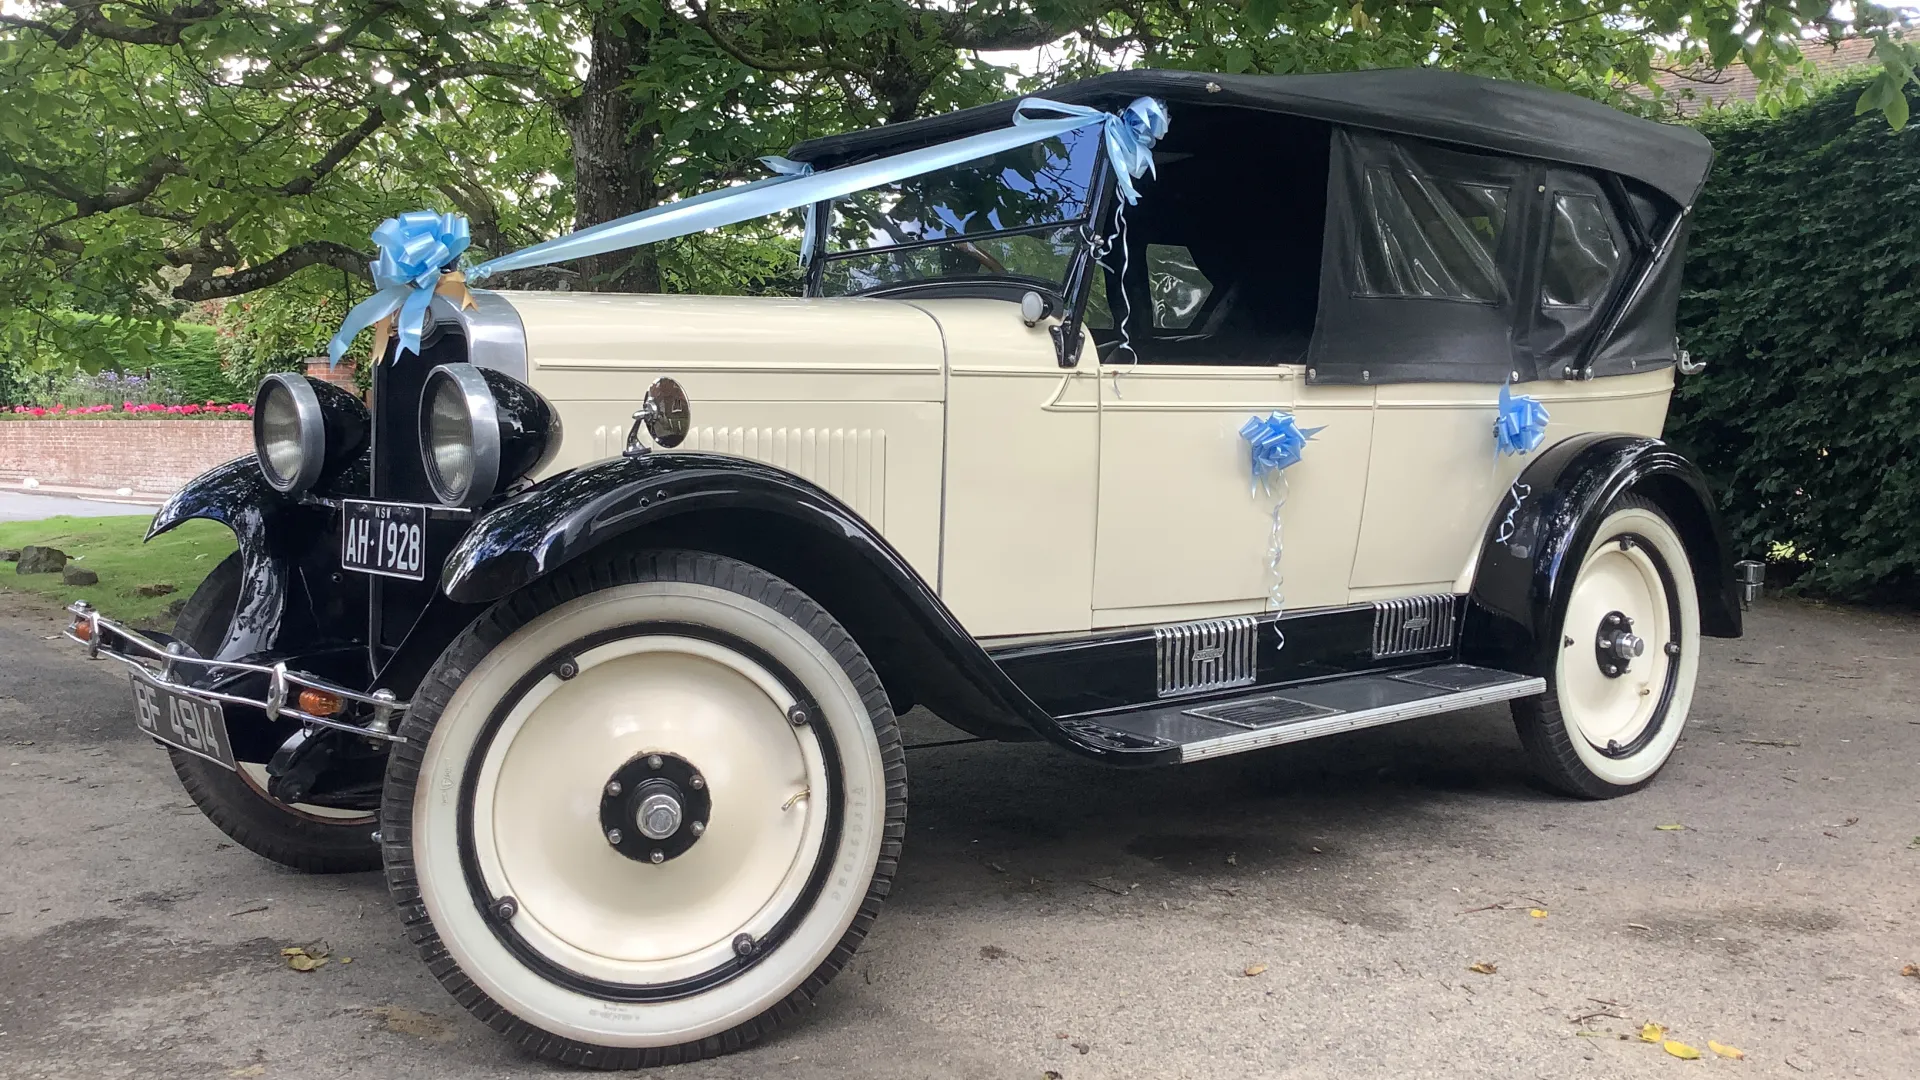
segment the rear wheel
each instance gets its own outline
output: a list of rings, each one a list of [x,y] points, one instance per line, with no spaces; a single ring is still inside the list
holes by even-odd
[[[1519,734],[1536,771],[1547,783],[1568,794],[1591,798],[1609,798],[1643,788],[1668,760],[1684,726],[1693,693],[1700,652],[1699,612],[1691,570],[1681,538],[1661,510],[1642,498],[1627,495],[1614,504],[1580,562],[1569,603],[1557,632],[1562,646],[1545,695],[1514,702],[1513,710]]]
[[[310,873],[366,872],[380,868],[379,846],[372,839],[376,816],[365,812],[280,802],[266,793],[267,773],[263,764],[240,761],[238,773],[196,756],[168,748],[170,760],[187,793],[204,815],[235,842],[276,863]],[[202,656],[212,656],[223,641],[238,600],[243,569],[237,553],[217,565],[182,608],[173,633]]]
[[[904,833],[905,767],[895,719],[877,676],[850,635],[807,596],[759,569],[716,555],[668,552],[622,556],[565,571],[494,607],[448,647],[416,696],[389,764],[382,828],[390,883],[419,949],[447,989],[475,1015],[540,1056],[605,1069],[682,1062],[739,1048],[798,1014],[852,956],[888,891]]]

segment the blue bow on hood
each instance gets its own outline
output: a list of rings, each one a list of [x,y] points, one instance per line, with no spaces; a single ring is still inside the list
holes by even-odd
[[[370,266],[377,292],[350,310],[342,326],[329,343],[330,361],[337,366],[355,336],[362,330],[397,314],[398,357],[409,352],[418,353],[426,312],[441,279],[442,268],[451,265],[471,244],[469,225],[465,216],[424,211],[409,212],[383,221],[371,234],[381,254]]]

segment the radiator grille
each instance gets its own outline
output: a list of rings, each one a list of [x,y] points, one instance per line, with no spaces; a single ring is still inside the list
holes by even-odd
[[[1248,685],[1255,681],[1256,618],[1250,615],[1201,621],[1155,628],[1157,694],[1164,696]]]
[[[815,483],[851,507],[878,530],[885,529],[886,432],[881,429],[754,427],[708,427],[694,427],[680,449],[721,453],[753,459],[788,470]]]
[[[1449,648],[1454,640],[1454,598],[1448,593],[1375,601],[1375,617],[1372,641],[1372,654],[1375,659],[1437,651]]]

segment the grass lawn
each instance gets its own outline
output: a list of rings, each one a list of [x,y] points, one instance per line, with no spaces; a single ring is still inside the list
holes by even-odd
[[[12,563],[0,563],[0,590],[37,594],[62,606],[76,599],[85,599],[111,618],[170,629],[172,620],[162,617],[169,605],[190,595],[207,573],[236,548],[232,534],[226,527],[210,521],[191,520],[146,544],[141,541],[151,519],[150,515],[103,517],[58,516],[37,521],[0,522],[0,548],[19,548],[29,545],[53,546],[69,554],[71,564],[94,571],[100,579],[97,585],[78,587],[64,585],[60,573],[19,575]],[[150,584],[172,584],[176,591],[168,595],[142,598],[135,590]]]

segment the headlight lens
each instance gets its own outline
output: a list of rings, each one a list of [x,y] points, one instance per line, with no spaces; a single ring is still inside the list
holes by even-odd
[[[357,398],[336,386],[291,373],[279,373],[264,378],[256,395],[253,425],[257,460],[270,486],[286,495],[304,491],[341,472],[365,449],[368,426],[367,408]]]
[[[263,387],[255,414],[258,419],[257,447],[264,470],[277,489],[286,490],[293,486],[300,473],[305,456],[301,443],[301,410],[287,384],[272,380]]]
[[[560,436],[559,421],[550,404],[529,387],[504,374],[463,362],[435,367],[426,380],[420,406],[420,420],[423,464],[435,496],[447,505],[473,507],[484,502],[507,484],[538,469],[554,455]]]
[[[455,379],[441,379],[436,381],[428,402],[426,431],[427,463],[437,493],[446,501],[460,502],[472,487],[475,465],[472,418],[464,392]]]

